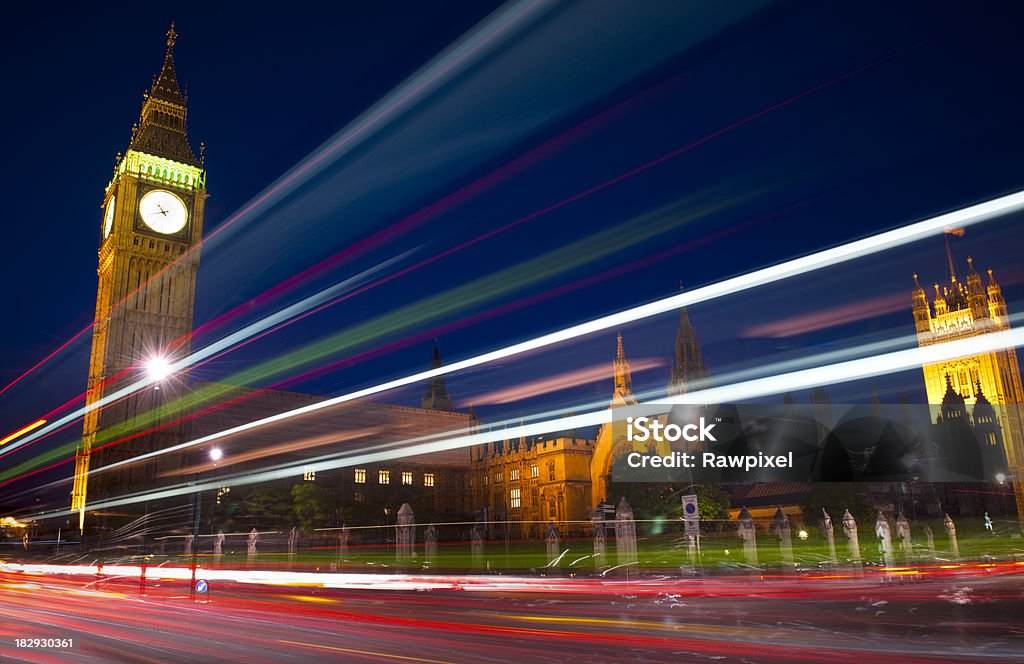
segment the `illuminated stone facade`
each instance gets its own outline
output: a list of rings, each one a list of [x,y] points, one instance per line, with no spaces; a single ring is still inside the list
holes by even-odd
[[[172,347],[168,361],[188,355],[193,322],[194,296],[206,193],[204,165],[190,147],[187,132],[187,103],[178,86],[172,51],[177,36],[172,25],[162,68],[146,96],[126,154],[120,155],[104,195],[100,227],[99,278],[86,401],[86,405],[94,404],[140,376],[140,368],[160,349]],[[171,379],[158,387],[148,388],[85,415],[82,441],[77,454],[71,507],[79,513],[79,528],[83,528],[87,505],[126,486],[151,484],[159,468],[152,466],[131,466],[95,476],[88,471],[183,440],[188,433],[186,423],[168,424],[157,419],[161,405],[181,395],[186,385],[179,379]],[[112,447],[103,446],[133,430],[158,427],[159,431],[136,437]],[[155,191],[164,203],[153,205],[148,217],[143,198]]]
[[[950,400],[947,393],[952,391],[976,411],[980,396],[983,406],[992,405],[998,418],[1007,462],[1013,482],[1019,513],[1024,516],[1024,454],[1024,431],[1022,427],[1021,406],[1024,402],[1024,390],[1015,348],[1007,348],[996,351],[923,366],[923,370],[929,405],[933,405],[933,420],[939,420],[941,413],[938,405]],[[934,297],[930,302],[915,273],[912,295],[914,317],[919,346],[925,346],[1009,329],[1010,324],[1005,298],[990,269],[986,285],[969,257],[966,283],[957,279],[954,261],[949,256],[949,285],[934,284]],[[996,436],[985,439],[995,444]],[[995,481],[997,477],[985,477],[986,481]]]
[[[473,447],[472,452],[472,475],[473,505],[490,520],[512,520],[514,531],[523,536],[539,536],[546,521],[555,520],[563,533],[583,533],[593,509],[603,504],[616,503],[620,497],[608,495],[612,462],[631,451],[650,451],[647,445],[627,441],[624,420],[609,415],[609,421],[600,428],[595,439],[584,438],[571,431],[531,439],[509,440]],[[703,363],[697,336],[685,307],[681,312],[676,338],[675,359],[668,391],[675,394],[704,387],[709,382],[709,372]],[[610,411],[638,403],[633,394],[630,364],[625,352],[622,335],[619,333],[613,363],[613,389],[609,407]],[[653,445],[660,455],[670,453],[670,443],[664,441]]]

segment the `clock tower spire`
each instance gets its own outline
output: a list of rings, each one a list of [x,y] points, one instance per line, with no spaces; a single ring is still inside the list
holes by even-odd
[[[87,503],[128,491],[133,486],[153,486],[158,470],[153,462],[143,466],[129,465],[102,473],[103,466],[179,442],[188,435],[187,424],[161,422],[158,417],[162,404],[179,397],[185,386],[183,376],[171,376],[124,399],[105,402],[104,397],[141,377],[148,362],[172,362],[189,354],[193,320],[194,296],[206,193],[206,173],[189,142],[187,128],[187,100],[179,88],[173,52],[178,37],[173,22],[168,32],[163,66],[146,95],[127,150],[119,159],[104,193],[100,236],[97,297],[86,401],[87,406],[97,405],[85,415],[82,441],[77,455],[71,508],[79,513],[79,529],[84,529]]]

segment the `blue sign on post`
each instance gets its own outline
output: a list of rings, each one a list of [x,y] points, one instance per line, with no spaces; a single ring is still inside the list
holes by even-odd
[[[700,530],[699,527],[700,520],[699,515],[697,495],[686,495],[682,497],[684,513],[685,531],[686,535],[699,535]]]
[[[205,593],[208,589],[208,585],[206,581],[201,579],[196,582],[195,588],[196,592],[201,593]]]

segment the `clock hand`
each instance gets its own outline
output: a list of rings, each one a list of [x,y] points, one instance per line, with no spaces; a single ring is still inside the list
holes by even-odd
[[[167,216],[168,212],[163,209],[161,205],[160,206],[158,203],[157,208],[162,215]]]

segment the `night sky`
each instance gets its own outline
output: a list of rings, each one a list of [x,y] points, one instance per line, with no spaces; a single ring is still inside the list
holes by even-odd
[[[598,255],[555,275],[433,317],[406,316],[407,324],[359,344],[333,360],[398,343],[399,347],[355,365],[298,381],[290,388],[331,394],[424,369],[436,335],[445,359],[461,358],[674,293],[681,280],[694,287],[1022,188],[1024,48],[1019,36],[1024,10],[1018,3],[781,3],[725,15],[707,7],[686,14],[682,3],[559,5],[284,198],[235,224],[205,247],[198,282],[196,325],[209,321],[310,266],[443,199],[451,202],[424,223],[232,320],[227,330],[406,251],[400,267],[418,263],[644,166],[642,171],[469,245],[202,368],[197,377],[220,380],[260,360],[538,257],[679,201],[715,210],[656,238]],[[0,378],[4,386],[93,320],[102,196],[118,151],[125,150],[145,90],[160,67],[168,22],[177,21],[177,75],[188,91],[190,140],[206,142],[207,234],[499,6],[474,1],[434,3],[214,3],[209,7],[140,3],[73,7],[11,18],[3,49],[7,253],[0,267],[8,323],[0,328]],[[943,239],[939,237],[887,254],[690,310],[712,371],[913,332],[909,293],[915,271],[926,286],[947,279]],[[89,334],[0,398],[0,432],[6,433],[84,390]],[[611,334],[448,380],[457,404],[522,381],[610,361],[616,345]],[[971,254],[980,268],[994,267],[1013,313],[1024,311],[1024,266],[1019,215],[979,226],[951,243],[960,271]],[[672,314],[623,330],[630,357],[669,360],[676,317]],[[842,324],[780,336],[757,331],[759,325],[860,303],[864,312]],[[537,407],[571,406],[578,397],[607,398],[611,383],[598,381],[571,394],[478,409],[486,420]],[[882,394],[924,398],[917,375],[879,382]],[[634,377],[639,386],[665,385],[669,368],[664,365]],[[838,389],[837,399],[864,400],[871,386]],[[393,395],[396,402],[416,404],[419,388]],[[692,148],[652,166],[650,162],[690,144]],[[660,259],[658,252],[696,244]]]

